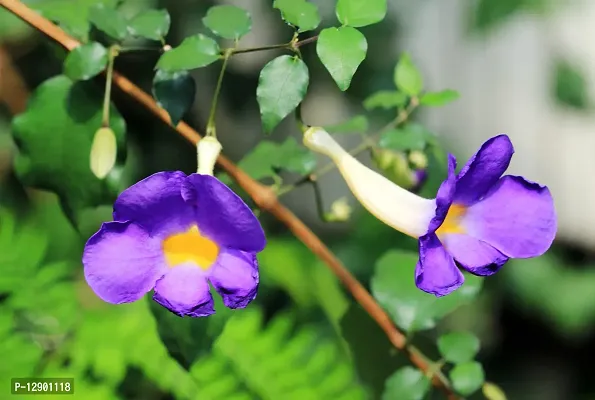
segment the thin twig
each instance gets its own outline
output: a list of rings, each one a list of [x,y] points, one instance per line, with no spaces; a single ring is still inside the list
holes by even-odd
[[[339,260],[305,224],[290,211],[279,202],[277,196],[273,190],[257,182],[224,156],[220,156],[217,163],[246,191],[261,209],[270,213],[287,226],[290,231],[330,268],[356,300],[378,324],[395,347],[408,355],[412,363],[425,373],[429,372],[430,364],[418,351],[407,344],[405,335],[395,326],[388,315],[363,286],[345,267]],[[68,35],[59,27],[35,12],[18,0],[0,0],[0,5],[8,10],[70,51],[81,44]],[[170,118],[167,112],[158,106],[151,96],[145,92],[121,74],[114,72],[113,79],[114,84],[166,123],[170,124]],[[198,132],[184,122],[180,122],[175,128],[176,132],[195,145],[201,138]],[[444,392],[449,400],[454,400],[458,399],[443,376],[436,374],[432,380],[433,384]]]

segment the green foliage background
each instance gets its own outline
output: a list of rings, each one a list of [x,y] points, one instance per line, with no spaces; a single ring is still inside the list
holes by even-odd
[[[212,65],[229,42],[213,40],[215,34],[232,41],[245,35],[262,15],[208,10],[214,3],[193,1],[111,0],[28,0],[28,4],[82,41],[96,40],[98,44],[69,55],[0,8],[0,45],[15,55],[16,67],[34,93],[25,112],[15,116],[1,105],[11,94],[0,95],[0,399],[7,398],[10,377],[75,377],[75,399],[345,399],[399,399],[444,398],[430,389],[429,380],[390,345],[384,334],[343,289],[332,273],[279,224],[264,214],[261,219],[267,232],[268,246],[260,256],[261,286],[257,300],[245,310],[231,311],[218,304],[216,316],[195,320],[178,318],[152,302],[149,297],[134,304],[115,306],[100,302],[84,283],[80,258],[84,242],[110,214],[114,195],[135,181],[161,169],[194,170],[195,152],[166,126],[115,90],[110,119],[120,149],[115,167],[105,181],[78,167],[87,165],[94,132],[99,127],[104,79],[97,76],[107,63],[107,47],[130,32],[146,39],[134,39],[129,46],[158,45],[163,38],[176,47],[163,59],[157,51],[122,53],[115,67],[150,92],[177,122],[182,117],[202,130],[207,122],[209,96],[194,79],[216,81],[218,70]],[[540,259],[509,262],[502,272],[485,283],[470,276],[462,290],[438,301],[412,286],[417,244],[357,208],[349,223],[318,226],[319,233],[425,355],[444,364],[443,372],[459,393],[477,398],[502,399],[480,388],[484,380],[497,382],[511,399],[595,398],[595,388],[587,374],[595,317],[593,258],[562,243]],[[320,2],[276,1],[274,7],[262,0],[262,13],[278,21],[266,44],[288,42],[296,26],[299,33],[323,30],[318,45],[300,47],[301,58],[273,53],[261,66],[264,73],[228,72],[219,99],[231,115],[260,110],[263,130],[272,135],[237,138],[244,133],[217,128],[222,142],[246,172],[278,189],[315,169],[317,160],[296,141],[297,130],[281,121],[292,113],[309,89],[325,81],[346,92],[354,112],[350,120],[327,128],[336,135],[366,133],[407,107],[415,96],[424,107],[445,105],[459,97],[453,89],[424,87],[423,77],[408,54],[385,61],[387,42],[400,34],[391,16],[384,17],[381,1],[373,1],[363,10],[353,1],[339,0],[337,17],[321,18],[316,10],[329,8]],[[393,152],[426,151],[430,177],[421,193],[431,197],[444,174],[442,144],[420,124],[412,122],[384,131],[378,147]],[[517,11],[548,11],[546,0],[479,1],[470,7],[470,31],[487,35]],[[590,105],[579,66],[561,59],[552,74],[552,93],[562,105],[588,111]],[[324,216],[334,200],[301,188],[287,195],[289,203],[309,201]],[[287,68],[292,72],[294,86],[287,88],[283,102],[269,102]],[[375,162],[394,181],[410,170],[395,162],[384,164]],[[355,43],[351,53],[336,50]],[[531,378],[545,372],[548,380]]]

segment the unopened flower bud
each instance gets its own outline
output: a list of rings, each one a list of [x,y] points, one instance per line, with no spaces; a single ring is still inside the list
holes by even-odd
[[[346,198],[341,198],[336,200],[331,204],[331,208],[330,212],[326,216],[326,221],[337,222],[343,222],[348,221],[352,213],[352,207],[348,203]]]
[[[198,166],[197,173],[204,175],[213,175],[214,167],[217,159],[221,151],[222,146],[218,140],[215,137],[209,136],[202,139],[198,142],[197,147]]]
[[[95,133],[91,147],[90,156],[90,168],[94,175],[99,179],[104,179],[115,166],[117,155],[117,143],[115,134],[111,128],[107,127],[102,127]]]
[[[409,157],[408,157],[411,164],[417,169],[426,169],[428,166],[428,159],[426,155],[423,151],[416,150],[409,152]]]

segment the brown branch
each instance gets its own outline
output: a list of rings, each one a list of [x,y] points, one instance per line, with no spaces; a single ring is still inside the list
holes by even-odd
[[[408,354],[412,363],[425,373],[429,373],[430,365],[422,355],[415,349],[407,345],[405,336],[392,322],[387,314],[363,286],[345,267],[339,260],[305,224],[290,211],[279,202],[277,196],[273,190],[255,181],[226,157],[220,156],[218,160],[219,165],[247,192],[261,209],[270,213],[287,226],[299,240],[300,240],[331,269],[357,301],[377,323],[386,334],[391,343],[398,349]],[[78,46],[79,42],[65,33],[62,29],[32,10],[18,0],[0,0],[0,5],[8,10],[70,51]],[[168,113],[157,105],[153,98],[121,74],[114,73],[114,84],[137,101],[163,121],[170,124],[170,119]],[[174,129],[190,142],[196,144],[201,138],[198,132],[184,122],[180,122]],[[450,388],[447,380],[440,374],[435,374],[432,378],[433,384],[444,392],[449,400],[459,399]]]
[[[24,111],[29,93],[27,86],[19,72],[13,63],[13,59],[11,55],[4,47],[0,46],[0,103],[4,103],[12,115],[20,113]]]

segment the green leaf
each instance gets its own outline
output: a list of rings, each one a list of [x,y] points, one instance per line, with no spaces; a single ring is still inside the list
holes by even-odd
[[[482,387],[485,379],[483,368],[480,363],[473,361],[469,362],[458,364],[453,368],[449,375],[451,381],[454,389],[460,394],[464,396],[467,396],[472,394]]]
[[[422,125],[414,123],[410,123],[401,128],[392,129],[381,134],[379,142],[379,147],[388,149],[404,151],[409,150],[423,150],[432,137],[431,133],[425,129]]]
[[[385,390],[382,397],[382,400],[392,400],[396,399],[403,400],[422,400],[430,388],[430,381],[419,369],[407,366],[401,368],[388,378],[385,384]]]
[[[394,81],[398,89],[410,96],[416,96],[423,90],[423,79],[420,72],[413,63],[409,54],[408,53],[404,53],[397,64],[394,73]]]
[[[298,32],[304,32],[316,29],[321,21],[317,6],[304,0],[275,0],[273,6],[275,8],[280,10],[283,19],[288,23],[299,28]]]
[[[363,34],[351,27],[342,27],[338,28],[327,28],[322,30],[318,38],[316,50],[321,61],[342,91],[347,90],[357,69],[366,56],[367,50],[367,41]]]
[[[279,148],[277,160],[274,166],[285,170],[303,175],[311,173],[316,168],[316,159],[313,153],[297,142],[295,138],[289,137]]]
[[[64,74],[73,80],[87,80],[97,75],[106,68],[108,60],[108,51],[104,46],[96,42],[90,42],[79,46],[74,49],[69,53],[64,62]]]
[[[415,284],[414,269],[419,257],[417,253],[398,251],[394,250],[386,253],[376,262],[375,271],[371,281],[371,290],[373,295],[385,309],[396,324],[406,331],[410,332],[434,328],[436,320],[444,316],[463,304],[468,302],[476,296],[479,291],[481,279],[472,275],[465,274],[465,284],[454,292],[446,296],[438,298],[417,288]]]
[[[26,111],[15,118],[12,127],[14,139],[20,150],[15,160],[15,169],[19,177],[26,185],[54,192],[58,195],[65,209],[74,220],[82,209],[96,206],[113,201],[118,191],[110,186],[110,177],[118,172],[114,170],[105,180],[98,179],[91,170],[90,159],[92,141],[97,131],[101,126],[103,93],[91,82],[73,82],[65,76],[58,76],[46,81],[37,88],[28,105]],[[118,166],[123,163],[125,156],[125,123],[115,107],[111,106],[110,115],[110,126],[116,136],[118,148]]]
[[[129,24],[129,30],[132,35],[158,41],[162,40],[167,34],[170,28],[171,20],[170,16],[167,10],[161,10],[149,9],[143,11],[132,19]]]
[[[479,340],[476,336],[469,332],[452,332],[440,336],[437,343],[439,351],[445,360],[457,364],[473,360],[473,359],[479,350],[480,346]]]
[[[242,168],[246,173],[256,180],[259,180],[270,177],[275,177],[276,175],[275,171],[273,171],[273,165],[277,157],[279,149],[278,150],[279,144],[265,140],[258,143],[258,145],[253,149],[238,163],[238,167]]]
[[[257,92],[257,100],[259,104],[263,127],[266,133],[271,133],[274,128],[291,112],[298,106],[305,96],[309,82],[309,75],[308,68],[300,58],[283,55],[274,59],[265,65],[260,74]]]
[[[99,30],[103,32],[112,38],[119,41],[125,39],[128,34],[128,21],[114,8],[107,6],[102,3],[100,3],[90,8],[89,14],[89,21]]]
[[[369,124],[367,117],[363,115],[357,115],[352,118],[344,122],[337,124],[324,127],[326,131],[332,134],[345,133],[364,133],[368,130]]]
[[[194,80],[187,71],[169,72],[161,70],[157,70],[153,82],[152,93],[158,104],[167,111],[170,116],[172,126],[176,126],[183,116],[190,108],[193,104],[196,92],[196,84]]]
[[[428,106],[442,106],[447,104],[458,99],[460,95],[456,90],[447,89],[439,92],[428,92],[423,94],[420,99],[420,104]]]
[[[203,19],[204,25],[211,30],[214,34],[226,39],[233,39],[237,40],[250,31],[252,23],[250,16],[244,9],[230,5],[222,5],[209,8],[206,15]]]
[[[369,0],[365,1],[357,0],[338,0],[336,6],[336,16],[343,25],[354,27],[361,27],[377,23],[381,21],[385,18],[387,10],[387,0]]]
[[[365,99],[363,105],[367,110],[371,110],[377,108],[390,109],[400,107],[405,105],[407,100],[407,96],[401,92],[395,91],[383,90],[375,93],[371,95]]]
[[[588,89],[589,85],[582,70],[569,62],[561,59],[556,61],[553,77],[552,88],[553,96],[555,100],[559,105],[571,108],[577,110],[584,110],[588,108],[590,104]]]
[[[182,43],[177,47],[165,52],[158,61],[156,68],[161,69],[167,72],[172,72],[184,70],[189,70],[206,66],[214,62],[220,58],[220,49],[217,43],[211,38],[202,34],[198,34],[184,39]]]

